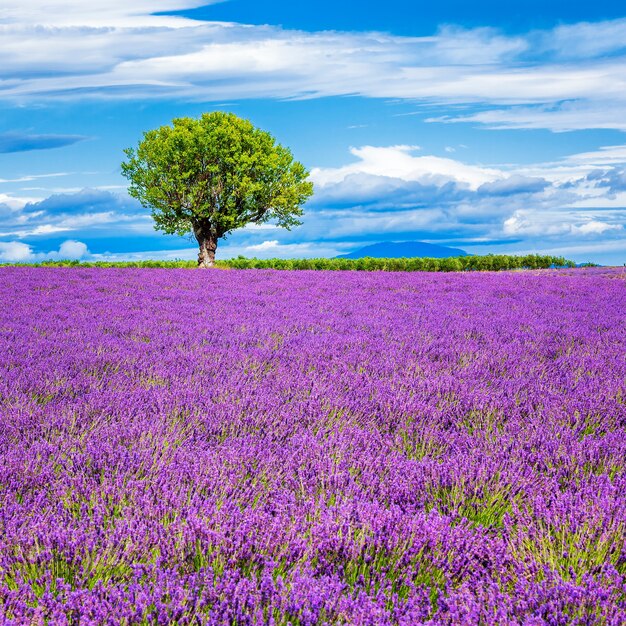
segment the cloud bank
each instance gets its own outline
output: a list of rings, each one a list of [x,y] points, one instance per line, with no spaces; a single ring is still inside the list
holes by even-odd
[[[278,27],[202,21],[176,16],[154,15],[154,3],[144,2],[58,0],[5,0],[0,11],[0,99],[22,102],[64,98],[166,98],[205,101],[253,98],[307,98],[348,95],[381,98],[395,98],[461,108],[431,120],[439,122],[469,122],[493,128],[545,128],[558,131],[592,128],[626,129],[626,19],[569,25],[510,37],[492,28],[464,29],[447,26],[431,37],[401,37],[383,33],[309,32],[283,29]],[[168,0],[158,3],[161,13],[211,4],[205,0]],[[466,106],[481,106],[479,111],[466,112]]]
[[[602,254],[609,250],[617,263],[621,248],[626,254],[626,213],[622,208],[626,199],[626,146],[609,146],[594,152],[580,153],[552,163],[523,166],[488,167],[423,154],[416,146],[363,146],[350,150],[350,162],[337,168],[314,168],[311,175],[317,192],[305,210],[304,225],[291,233],[268,225],[250,226],[231,235],[220,247],[222,256],[314,256],[338,254],[359,244],[389,239],[420,240],[448,243],[479,253],[487,246],[513,252],[573,250],[575,254]],[[171,251],[164,250],[165,237],[155,232],[148,212],[126,195],[100,189],[85,189],[77,193],[59,194],[20,206],[0,205],[0,241],[4,241],[4,254],[32,258],[33,250],[23,248],[64,237],[70,241],[84,240],[96,256],[115,251],[115,241],[132,240],[150,256],[161,249],[163,256],[193,258],[195,243],[177,238],[166,239]]]

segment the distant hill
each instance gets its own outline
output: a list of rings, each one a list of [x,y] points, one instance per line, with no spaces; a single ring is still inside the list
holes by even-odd
[[[420,257],[439,258],[467,256],[466,252],[460,249],[420,242],[382,242],[363,247],[348,254],[338,256],[335,258],[352,259],[357,259],[366,257],[381,258],[409,258]]]

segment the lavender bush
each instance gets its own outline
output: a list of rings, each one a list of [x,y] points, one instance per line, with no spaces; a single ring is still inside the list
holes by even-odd
[[[405,274],[314,272],[3,268],[0,276],[0,613],[8,624],[499,624],[622,624],[626,622],[626,323],[626,281],[617,271],[589,270],[470,274]]]

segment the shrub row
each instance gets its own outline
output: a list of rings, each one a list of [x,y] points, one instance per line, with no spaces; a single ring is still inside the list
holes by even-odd
[[[273,269],[344,270],[377,271],[441,271],[445,272],[475,270],[537,269],[555,267],[575,267],[574,263],[562,257],[531,255],[522,256],[500,255],[487,255],[444,258],[375,258],[367,257],[360,259],[331,259],[327,258],[309,259],[269,259],[265,260],[240,258],[220,262],[219,266],[241,269],[262,269],[269,268]]]
[[[221,268],[244,269],[311,270],[401,271],[423,271],[440,272],[463,271],[492,271],[518,269],[544,269],[560,267],[575,267],[575,263],[562,257],[543,255],[528,255],[520,256],[491,254],[483,256],[471,256],[444,258],[376,258],[368,257],[360,259],[317,258],[313,259],[262,259],[239,257],[234,259],[217,261],[216,265]],[[183,260],[167,261],[152,260],[119,262],[106,261],[84,262],[65,260],[58,260],[29,264],[15,264],[19,265],[65,267],[127,267],[150,268],[196,268],[196,262]]]

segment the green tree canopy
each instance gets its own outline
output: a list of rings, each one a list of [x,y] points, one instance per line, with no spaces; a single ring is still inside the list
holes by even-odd
[[[307,180],[309,172],[301,163],[295,161],[290,150],[277,143],[271,135],[232,113],[214,112],[195,118],[174,118],[172,125],[145,132],[137,148],[124,150],[128,158],[122,165],[122,174],[130,180],[129,193],[151,211],[157,228],[169,234],[194,234],[199,246],[198,266],[207,267],[213,266],[218,240],[234,230],[251,223],[260,223],[275,220],[277,225],[288,229],[301,223],[298,219],[303,213],[302,206],[313,193],[313,184]]]

